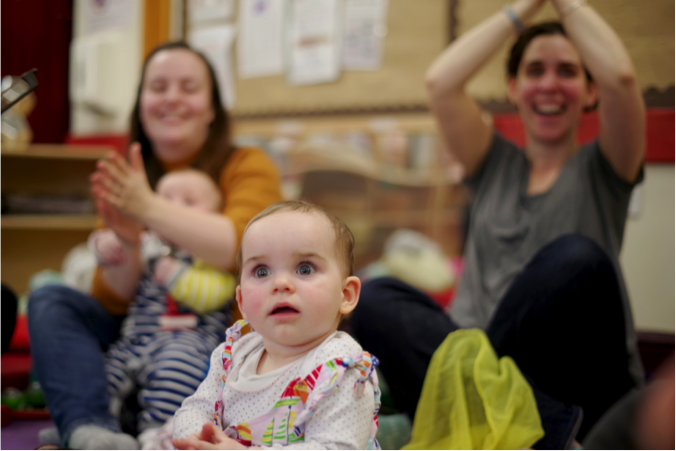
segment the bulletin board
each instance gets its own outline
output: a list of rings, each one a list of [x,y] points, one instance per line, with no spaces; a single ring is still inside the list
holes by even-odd
[[[290,86],[283,76],[278,76],[236,80],[236,103],[232,113],[235,118],[251,118],[297,116],[359,112],[367,113],[397,111],[425,111],[427,102],[424,81],[424,75],[428,67],[449,42],[449,15],[452,2],[448,0],[389,0],[387,19],[388,32],[383,41],[383,56],[380,70],[368,72],[352,71],[342,71],[339,79],[333,83],[305,86]]]
[[[427,112],[427,97],[423,78],[428,67],[453,38],[462,34],[501,8],[507,0],[390,0],[387,18],[388,32],[384,40],[382,65],[380,70],[372,72],[343,71],[337,82],[308,86],[292,86],[281,76],[236,80],[237,101],[232,114],[237,119],[270,118],[358,113]],[[623,41],[634,63],[648,106],[674,106],[674,0],[590,0],[591,4],[615,30]],[[504,46],[468,84],[468,92],[490,111],[496,112],[513,110],[506,97],[505,65],[511,39]],[[548,2],[533,20],[538,21],[558,18],[553,8]]]

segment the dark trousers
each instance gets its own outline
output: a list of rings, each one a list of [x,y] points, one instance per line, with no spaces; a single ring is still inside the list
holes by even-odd
[[[105,368],[105,351],[118,337],[122,318],[112,316],[92,297],[68,287],[52,285],[44,287],[32,293],[28,305],[28,319],[34,370],[43,390],[51,416],[59,430],[62,441],[66,442],[74,429],[83,424],[98,425],[117,432],[121,431],[118,419],[109,413],[110,398]]]
[[[577,235],[566,235],[555,240],[539,251],[512,284],[497,307],[486,333],[499,357],[508,356],[513,358],[533,389],[546,436],[536,446],[553,449],[567,447],[572,438],[580,440],[604,412],[635,385],[629,371],[629,358],[626,346],[625,321],[617,276],[612,263],[603,250],[589,238]],[[441,308],[424,293],[396,279],[380,278],[364,284],[359,303],[351,318],[351,330],[364,348],[380,359],[382,372],[391,390],[395,406],[413,418],[421,392],[427,368],[434,352],[450,332],[458,328]],[[580,426],[580,407],[585,414]]]

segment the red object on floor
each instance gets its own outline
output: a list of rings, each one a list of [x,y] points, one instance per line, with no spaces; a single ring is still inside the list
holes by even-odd
[[[11,411],[11,418],[14,420],[47,420],[51,419],[49,411],[45,408],[40,409],[35,409],[19,410]]]
[[[32,367],[32,360],[29,352],[15,352],[9,351],[2,355],[0,362],[1,376],[1,385],[2,389],[9,387],[14,387],[21,390],[27,388],[29,381],[29,377]]]
[[[437,292],[426,292],[441,308],[445,310],[451,303],[453,299],[455,292],[455,285],[449,289]]]
[[[11,410],[8,406],[4,405],[1,405],[1,426],[3,427],[9,423],[11,422]]]
[[[10,342],[9,350],[19,352],[27,352],[30,350],[29,341],[29,336],[27,322],[27,315],[19,315],[18,314],[14,331],[12,338]]]

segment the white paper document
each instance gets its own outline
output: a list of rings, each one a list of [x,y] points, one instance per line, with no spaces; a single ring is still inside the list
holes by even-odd
[[[189,22],[193,24],[210,21],[227,20],[233,16],[234,6],[234,0],[188,0],[188,14]]]
[[[239,7],[239,35],[237,39],[237,63],[239,78],[251,78],[284,74],[284,21],[287,2],[283,0],[240,0]]]
[[[213,66],[220,89],[221,98],[224,106],[229,110],[233,108],[235,103],[235,89],[232,66],[232,49],[235,33],[235,28],[231,25],[223,25],[200,29],[191,32],[188,39],[189,44],[198,51],[202,52]]]
[[[340,28],[342,13],[342,4],[340,0],[292,0],[291,8],[290,41],[290,67],[287,75],[289,83],[293,85],[305,85],[332,82],[338,79],[340,74],[340,45],[341,41]]]
[[[388,5],[388,0],[346,0],[342,60],[343,70],[355,70],[374,71],[381,68],[383,40],[387,32],[386,20]]]
[[[101,1],[89,0],[81,3],[84,7],[84,13],[83,17],[84,21],[84,29],[86,34],[91,34],[108,30],[117,29],[125,29],[131,27],[138,12],[138,7],[136,2],[132,0],[115,0]]]

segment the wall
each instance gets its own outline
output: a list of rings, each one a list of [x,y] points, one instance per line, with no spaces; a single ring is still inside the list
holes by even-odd
[[[40,0],[2,1],[1,59],[2,75],[18,76],[31,69],[36,68],[39,85],[35,92],[37,103],[28,118],[34,137],[34,143],[62,143],[69,129],[68,79],[69,75],[68,56],[72,30],[72,0],[51,0],[47,2]]]
[[[101,60],[98,67],[83,76],[82,69],[74,68],[71,72],[71,82],[70,95],[73,99],[73,89],[84,84],[83,78],[88,76],[96,78],[96,91],[109,98],[106,106],[111,105],[111,114],[100,114],[83,102],[72,103],[71,116],[71,134],[76,137],[97,134],[125,134],[128,129],[129,117],[137,91],[142,61],[144,12],[144,1],[124,0],[120,4],[126,3],[130,5],[127,17],[112,25],[108,25],[98,28],[91,26],[91,9],[96,2],[89,0],[74,0],[74,9],[73,46],[78,44],[85,45],[99,42],[107,46],[108,53]],[[75,67],[75,59],[71,50],[71,67]]]
[[[399,0],[390,0],[387,17],[387,33],[383,43],[382,67],[378,71],[367,72],[343,71],[335,83],[295,87],[288,86],[285,76],[277,76],[242,80],[236,79],[237,99],[233,114],[243,116],[272,113],[285,113],[339,110],[354,110],[378,108],[396,108],[425,105],[427,96],[423,82],[426,69],[448,42],[448,24],[449,0],[427,0],[421,1]]]
[[[636,326],[640,331],[674,332],[675,305],[674,278],[675,271],[674,256],[675,243],[674,238],[675,223],[674,218],[675,197],[674,192],[674,164],[647,164],[645,170],[645,179],[638,189],[636,207],[639,213],[635,216],[631,215],[626,224],[625,237],[620,259],[629,293]]]

